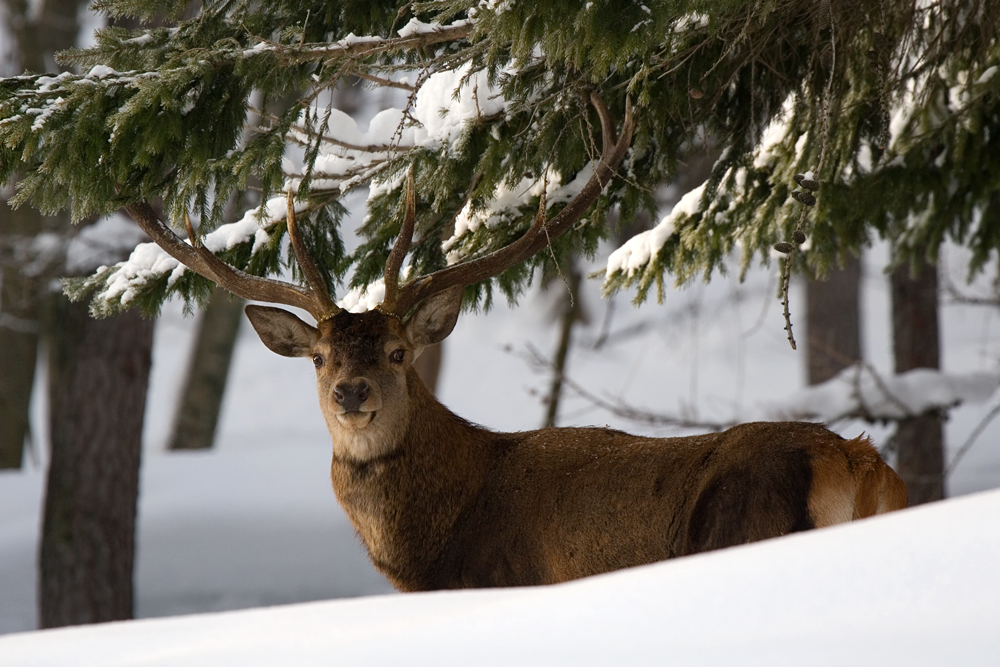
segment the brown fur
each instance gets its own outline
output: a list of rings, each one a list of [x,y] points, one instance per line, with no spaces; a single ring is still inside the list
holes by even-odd
[[[501,434],[472,424],[451,413],[428,392],[411,366],[421,347],[438,341],[450,333],[460,304],[461,293],[432,297],[405,323],[376,311],[359,315],[342,313],[314,328],[277,309],[251,306],[247,314],[269,348],[290,356],[322,356],[317,375],[320,403],[335,445],[331,473],[335,492],[379,570],[403,591],[552,583],[829,525],[906,507],[905,486],[863,437],[848,441],[818,425],[806,423],[750,423],[715,434],[675,438],[647,438],[605,428],[560,428]],[[373,390],[359,411],[346,414],[333,395],[338,383],[364,380]],[[393,351],[405,350],[404,362],[392,362]]]

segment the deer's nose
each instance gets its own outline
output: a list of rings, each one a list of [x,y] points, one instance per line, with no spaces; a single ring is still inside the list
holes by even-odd
[[[348,382],[338,383],[334,389],[334,397],[338,404],[343,408],[345,412],[357,412],[370,395],[370,387],[365,380],[360,380],[356,382]]]

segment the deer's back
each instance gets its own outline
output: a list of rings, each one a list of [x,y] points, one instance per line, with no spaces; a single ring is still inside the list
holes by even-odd
[[[905,506],[905,487],[901,503],[891,478],[888,490],[897,494],[880,505],[879,492],[886,492],[886,473],[898,481],[865,439],[846,440],[817,425],[805,423],[755,423],[741,425],[721,433],[683,438],[646,438],[602,428],[547,429],[515,434],[496,434],[494,469],[480,493],[458,521],[452,544],[441,559],[439,587],[515,585],[555,582],[783,535]]]

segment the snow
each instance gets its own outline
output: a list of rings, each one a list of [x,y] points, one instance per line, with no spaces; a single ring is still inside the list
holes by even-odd
[[[753,165],[755,169],[763,169],[771,167],[778,157],[774,153],[774,149],[785,141],[789,128],[789,123],[795,103],[796,97],[794,93],[789,95],[783,103],[782,109],[766,127],[754,156]]]
[[[31,128],[32,132],[37,132],[41,130],[48,119],[56,112],[65,108],[65,100],[61,97],[46,101],[44,106],[40,109],[34,108],[28,109],[25,113],[36,116]]]
[[[683,217],[687,217],[696,213],[704,193],[704,183],[684,195],[667,215],[654,227],[633,237],[609,255],[605,269],[606,279],[610,279],[615,273],[622,272],[631,277],[657,255],[668,238],[674,234],[676,222]]]
[[[441,30],[444,26],[436,22],[428,23],[422,22],[415,18],[411,18],[407,25],[397,31],[400,38],[407,38],[430,33]],[[475,21],[468,19],[464,19],[453,22],[446,27],[451,28],[456,28],[471,24]]]
[[[466,65],[458,69],[439,72],[431,75],[417,93],[413,114],[424,130],[416,136],[418,144],[430,149],[438,148],[443,144],[453,150],[461,137],[467,122],[480,117],[486,117],[504,112],[506,104],[499,91],[489,84],[486,72],[480,71],[470,75],[471,65]]]
[[[126,44],[135,45],[139,46],[149,44],[153,42],[153,36],[150,32],[137,37],[129,39],[124,42]]]
[[[983,402],[991,398],[1000,384],[1000,372],[949,373],[930,369],[916,369],[897,375],[880,376],[869,366],[854,366],[846,369],[830,380],[815,386],[805,388],[773,408],[776,418],[815,420],[829,423],[860,416],[889,420],[917,416],[934,409],[953,407],[968,402]]]
[[[137,287],[157,279],[161,276],[170,273],[183,266],[154,243],[150,242],[137,245],[127,260],[116,265],[117,271],[107,282],[106,286],[100,290],[99,297],[107,301],[119,301],[124,305],[130,304],[138,293]]]
[[[90,69],[86,77],[93,79],[102,79],[119,73],[107,66],[103,65],[96,65]]]
[[[335,655],[337,664],[484,665],[636,665],[659,664],[708,665],[993,665],[1000,649],[1000,634],[996,633],[1000,579],[996,564],[1000,551],[1000,490],[845,525],[549,587],[482,591],[445,592],[293,605],[285,607],[65,629],[0,637],[0,658],[4,663],[36,667],[51,665],[114,665],[180,666],[327,665]]]
[[[384,279],[379,278],[365,289],[359,288],[355,288],[349,291],[341,300],[337,301],[337,305],[349,312],[356,313],[366,312],[374,309],[381,304],[385,296],[385,288]]]
[[[449,264],[454,264],[465,258],[466,254],[465,250],[456,246],[482,226],[493,227],[542,194],[544,188],[547,206],[557,203],[570,201],[573,197],[577,196],[593,175],[593,164],[588,164],[578,172],[570,182],[562,185],[560,174],[550,169],[545,179],[524,178],[512,187],[502,184],[496,188],[492,200],[485,210],[473,209],[472,202],[468,202],[456,218],[453,235],[442,243],[442,249],[446,251]]]

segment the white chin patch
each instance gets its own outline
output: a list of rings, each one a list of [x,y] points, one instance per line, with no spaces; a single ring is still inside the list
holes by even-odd
[[[362,429],[369,425],[375,414],[374,412],[353,412],[349,413],[342,413],[336,415],[338,422],[345,427],[355,429]]]

